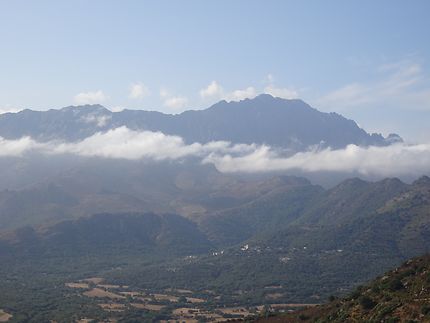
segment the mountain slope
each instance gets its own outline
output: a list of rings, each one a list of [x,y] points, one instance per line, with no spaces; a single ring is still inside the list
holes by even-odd
[[[320,188],[307,184],[272,193],[244,205],[210,214],[199,220],[199,227],[219,248],[213,255],[200,256],[190,263],[179,262],[159,268],[145,268],[114,274],[115,279],[123,283],[140,282],[144,287],[152,284],[145,278],[153,276],[153,269],[164,284],[179,287],[199,288],[205,286],[230,293],[240,290],[244,293],[262,293],[268,285],[282,286],[276,292],[282,295],[277,300],[287,302],[316,302],[331,294],[341,294],[352,287],[368,280],[408,258],[427,252],[430,248],[430,180],[424,177],[410,185],[405,184],[396,179],[388,179],[373,183],[354,179],[345,181],[333,189],[324,191]],[[172,266],[176,268],[175,273],[168,270]]]
[[[82,161],[73,168],[54,174],[40,182],[25,186],[20,189],[13,189],[0,190],[0,231],[14,229],[26,225],[35,226],[46,223],[55,223],[70,219],[101,213],[147,212],[180,214],[188,218],[200,218],[204,215],[227,209],[234,208],[260,198],[272,192],[287,190],[295,186],[293,178],[279,177],[256,179],[244,179],[218,172],[214,166],[190,161],[182,163],[136,161],[89,159]]]
[[[205,110],[187,111],[177,115],[171,115],[148,111],[126,110],[114,113],[98,105],[77,107],[71,106],[60,110],[38,111],[25,110],[15,114],[7,113],[0,116],[0,136],[9,139],[16,139],[27,135],[40,141],[55,140],[77,141],[87,137],[97,132],[124,126],[134,130],[160,131],[166,134],[182,136],[187,143],[199,142],[204,143],[221,140],[237,143],[247,143],[266,144],[296,151],[300,151],[314,145],[336,148],[344,147],[349,144],[364,145],[387,145],[402,139],[395,135],[385,138],[377,134],[368,134],[353,121],[347,119],[336,113],[324,113],[314,109],[301,100],[288,100],[277,98],[265,94],[252,99],[248,99],[238,102],[230,102],[222,101]]]
[[[178,182],[178,169],[170,169],[161,188],[169,182],[181,185],[168,187],[177,194],[184,188],[183,194],[192,196],[186,201],[206,206],[206,211],[186,218],[180,216],[138,212],[123,214],[104,214],[80,218],[34,228],[24,227],[2,235],[0,241],[0,257],[5,266],[0,273],[8,277],[7,286],[16,279],[25,285],[27,280],[37,276],[43,283],[46,273],[64,284],[72,276],[77,278],[103,276],[109,283],[159,291],[171,288],[199,291],[210,290],[221,295],[223,304],[253,306],[266,303],[320,303],[330,295],[342,295],[411,257],[427,252],[430,247],[430,178],[424,177],[409,185],[392,178],[377,182],[367,182],[357,179],[346,180],[334,188],[326,190],[303,179],[291,177],[275,177],[270,180],[254,181],[231,180],[217,177],[213,172],[206,180],[196,181],[182,168]],[[54,186],[38,197],[47,203],[66,202],[72,205],[76,202]],[[19,271],[23,275],[17,278],[12,274]],[[101,183],[90,180],[96,188]]]
[[[348,297],[335,300],[328,304],[300,311],[294,313],[271,318],[258,320],[259,322],[337,322],[430,322],[430,256],[426,255],[407,261],[402,265],[365,285],[358,288]]]
[[[120,214],[99,214],[74,220],[64,221],[54,225],[36,228],[26,227],[9,232],[0,236],[3,248],[3,252],[0,256],[4,256],[13,253],[16,257],[25,256],[30,258],[49,257],[64,257],[79,256],[91,254],[96,255],[116,255],[127,254],[136,256],[140,253],[144,254],[170,253],[179,255],[206,252],[211,248],[211,244],[192,222],[180,216],[171,214],[162,214],[158,215],[151,213],[140,214],[136,213]]]

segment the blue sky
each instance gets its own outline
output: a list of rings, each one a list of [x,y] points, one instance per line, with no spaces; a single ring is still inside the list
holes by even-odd
[[[411,142],[430,142],[430,1],[246,1],[0,1],[0,111],[28,108],[43,110],[84,103],[100,103],[112,109],[138,108],[177,113],[189,108],[202,109],[221,99],[235,100],[265,92],[288,98],[299,97],[322,111],[335,111],[355,120],[366,130],[385,133],[397,132]]]

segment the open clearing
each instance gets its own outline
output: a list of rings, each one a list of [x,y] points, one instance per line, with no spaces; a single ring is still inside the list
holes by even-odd
[[[205,300],[200,298],[186,297],[186,300],[191,303],[204,303],[205,301]]]
[[[65,285],[70,288],[89,289],[89,287],[88,283],[66,283]]]
[[[313,307],[318,305],[320,304],[316,304],[298,303],[288,303],[286,304],[270,304],[270,307],[274,309],[291,308],[308,307]]]
[[[97,286],[102,288],[109,289],[118,289],[122,287],[120,285],[104,284],[98,284]]]
[[[81,280],[85,282],[89,282],[95,284],[99,284],[104,281],[104,279],[100,277],[91,277],[93,278],[88,278]]]
[[[224,314],[235,315],[241,315],[245,317],[247,316],[251,316],[252,315],[246,308],[242,307],[232,307],[230,308],[220,308],[219,311],[220,311]]]
[[[133,297],[142,296],[142,293],[141,292],[127,291],[123,291],[119,293],[125,296],[129,296],[133,298]]]
[[[0,322],[5,322],[9,321],[12,317],[12,315],[8,313],[3,310],[0,310]]]
[[[269,299],[278,299],[282,297],[284,295],[281,293],[269,293],[268,295],[267,293],[265,297]]]
[[[83,295],[90,297],[104,298],[117,299],[124,299],[125,297],[121,295],[106,291],[100,288],[95,288],[91,290],[84,292]]]
[[[165,300],[167,300],[171,302],[178,302],[179,299],[180,298],[172,295],[160,294],[153,294],[153,295],[155,299],[160,301]]]
[[[103,309],[107,311],[116,312],[121,312],[125,310],[126,308],[127,307],[123,304],[119,303],[109,303],[105,304],[99,304],[99,306]]]
[[[144,309],[152,311],[159,311],[166,306],[163,305],[147,304],[133,303],[129,305],[139,309]]]
[[[266,306],[262,305],[247,307],[242,306],[222,307],[216,306],[210,310],[207,309],[205,304],[214,300],[220,300],[220,295],[208,290],[196,292],[186,289],[179,289],[171,288],[154,291],[143,289],[139,290],[125,285],[106,282],[105,284],[99,283],[106,281],[102,278],[95,277],[64,284],[68,287],[74,289],[77,294],[99,299],[93,301],[102,309],[114,316],[126,310],[131,310],[131,307],[154,312],[158,312],[164,309],[169,309],[170,315],[166,317],[166,322],[198,322],[198,318],[208,322],[225,322],[232,319],[246,319],[256,315],[264,310]],[[270,311],[284,311],[312,306],[316,304],[292,303],[281,303],[273,304],[279,299],[283,297],[283,295],[277,286],[271,286],[273,290],[266,294],[266,298],[272,301],[271,304],[267,304]],[[181,299],[188,304],[178,303]],[[4,322],[8,316],[4,316],[4,320],[0,322]]]

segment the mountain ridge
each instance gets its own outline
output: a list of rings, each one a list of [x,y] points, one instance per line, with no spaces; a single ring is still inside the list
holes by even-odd
[[[379,134],[369,134],[353,121],[333,112],[329,113],[321,112],[299,99],[290,100],[272,97],[266,93],[253,98],[240,101],[221,101],[204,110],[188,110],[178,114],[167,114],[155,111],[137,110],[125,110],[118,112],[113,112],[100,105],[69,106],[58,110],[36,111],[27,109],[20,112],[0,115],[0,136],[6,139],[17,139],[26,135],[41,141],[57,140],[78,141],[94,134],[123,126],[136,131],[160,131],[166,134],[180,136],[188,143],[198,142],[205,143],[212,141],[229,141],[234,143],[265,144],[295,151],[300,151],[315,145],[334,148],[342,148],[349,144],[385,146],[403,140],[397,135],[391,134],[386,138]]]

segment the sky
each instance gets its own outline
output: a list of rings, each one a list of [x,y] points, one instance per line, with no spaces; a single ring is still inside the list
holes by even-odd
[[[430,1],[405,1],[255,1],[251,0],[183,1],[0,1],[0,111],[15,111],[27,108],[41,110],[91,103],[99,103],[115,111],[125,108],[155,110],[167,113],[179,113],[188,109],[203,109],[222,99],[238,100],[264,93],[286,98],[300,98],[322,111],[334,111],[354,120],[367,131],[387,134],[393,132],[398,133],[410,143],[430,143]]]

